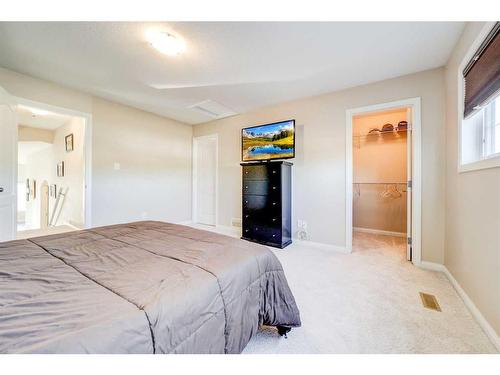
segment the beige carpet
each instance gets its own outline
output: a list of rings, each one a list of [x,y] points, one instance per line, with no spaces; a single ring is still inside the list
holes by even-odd
[[[283,265],[291,288],[296,298],[301,314],[303,327],[292,330],[287,339],[280,338],[272,328],[265,329],[253,337],[243,353],[495,353],[495,349],[474,319],[446,277],[441,273],[419,269],[405,260],[405,247],[403,238],[356,233],[354,240],[355,251],[351,254],[345,254],[311,248],[304,245],[295,244],[283,250],[275,251]],[[433,311],[422,307],[419,291],[435,294],[443,312]]]

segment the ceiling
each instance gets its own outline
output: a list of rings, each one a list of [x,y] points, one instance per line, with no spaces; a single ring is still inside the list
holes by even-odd
[[[54,130],[58,128],[68,122],[73,117],[60,114],[49,112],[42,114],[36,114],[32,112],[30,107],[21,106],[17,105],[17,113],[18,123],[21,125],[37,128],[43,129]]]
[[[464,22],[378,22],[167,22],[163,23],[95,22],[48,22],[42,23],[0,22],[0,66],[87,92],[92,94],[191,124],[209,121],[213,117],[189,107],[208,100],[227,108],[227,113],[241,113],[268,105],[360,85],[442,66],[446,63],[464,27]],[[165,56],[151,48],[145,37],[146,31],[153,28],[165,30],[185,40],[187,48],[184,54],[177,56]]]

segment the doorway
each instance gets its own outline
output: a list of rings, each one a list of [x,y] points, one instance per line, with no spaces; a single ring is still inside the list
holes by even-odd
[[[403,257],[417,265],[421,262],[420,233],[420,98],[399,101],[347,110],[346,158],[347,162],[346,185],[346,246],[351,251],[372,248],[378,248],[397,252]]]
[[[19,103],[16,108],[18,137],[17,144],[18,153],[17,178],[18,183],[17,226],[17,238],[26,238],[48,234],[59,233],[85,228],[86,224],[85,219],[85,117],[66,114],[53,109],[48,110],[35,104],[28,105]]]
[[[217,226],[217,190],[218,168],[218,139],[216,134],[207,136],[195,137],[193,141],[193,221],[196,224],[201,224],[213,226]]]
[[[55,106],[14,96],[0,86],[0,140],[0,242],[12,240],[19,236],[18,229],[27,229],[22,225],[26,219],[25,212],[28,198],[41,197],[40,188],[45,179],[49,185],[49,211],[50,208],[51,180],[46,178],[32,179],[22,179],[17,177],[20,171],[18,160],[19,145],[18,141],[26,141],[28,149],[39,148],[43,149],[52,142],[47,139],[40,139],[40,134],[36,135],[29,131],[24,133],[25,138],[19,139],[19,124],[23,122],[19,112],[20,108],[25,107],[33,109],[26,114],[30,121],[36,121],[46,115],[57,115],[78,118],[83,127],[83,135],[77,140],[73,135],[73,151],[80,145],[83,150],[80,156],[82,167],[68,169],[61,163],[70,157],[71,147],[71,137],[64,137],[64,152],[68,152],[51,164],[50,169],[54,174],[64,169],[64,176],[71,171],[83,170],[83,180],[80,185],[82,192],[73,195],[74,198],[82,200],[83,208],[83,219],[70,223],[70,227],[64,230],[72,230],[83,227],[91,228],[91,168],[92,152],[91,148],[92,132],[92,119],[91,114]],[[24,237],[28,237],[58,232],[57,228],[51,228],[49,216],[49,226],[45,232],[39,232],[42,229],[33,229],[37,232],[30,234],[26,232]],[[38,210],[34,217],[38,222],[42,221],[40,211],[41,205],[37,204]],[[61,192],[54,188],[52,192]],[[78,155],[72,152],[71,156]]]

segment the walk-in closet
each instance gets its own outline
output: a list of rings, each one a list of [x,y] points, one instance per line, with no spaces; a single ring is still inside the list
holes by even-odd
[[[409,200],[407,194],[408,166],[408,155],[410,155],[408,147],[409,136],[408,127],[409,111],[406,107],[380,112],[360,115],[353,117],[353,240],[353,251],[377,247],[382,249],[401,252],[403,257],[406,246],[407,221]]]

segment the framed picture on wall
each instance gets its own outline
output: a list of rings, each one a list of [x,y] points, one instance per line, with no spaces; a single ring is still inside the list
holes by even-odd
[[[32,199],[36,199],[37,193],[36,195],[37,191],[36,181],[34,178],[31,182],[30,190],[30,194],[32,198]]]
[[[64,167],[64,161],[61,161],[61,162],[57,164],[57,176],[60,177],[64,177],[65,172]]]
[[[30,201],[31,191],[30,185],[30,181],[28,178],[26,181],[26,201],[28,202]]]
[[[52,184],[51,186],[50,184],[49,191],[49,196],[55,198],[57,197],[57,186],[56,184]]]
[[[65,139],[66,151],[69,152],[74,150],[74,144],[73,133],[70,134],[65,137]]]

